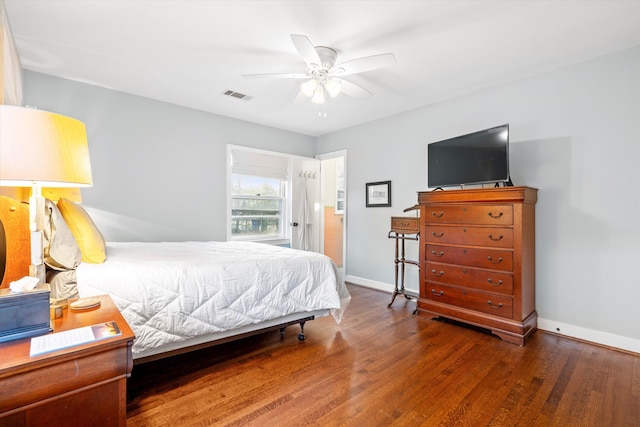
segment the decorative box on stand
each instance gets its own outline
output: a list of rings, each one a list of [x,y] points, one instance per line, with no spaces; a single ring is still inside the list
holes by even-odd
[[[48,284],[40,284],[30,291],[16,292],[12,291],[8,288],[0,289],[0,342],[8,341],[33,336],[46,334],[51,331],[50,314],[50,292]]]

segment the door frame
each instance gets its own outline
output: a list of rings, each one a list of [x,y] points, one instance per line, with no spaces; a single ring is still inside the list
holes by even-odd
[[[343,226],[343,230],[342,243],[343,247],[342,262],[342,277],[346,277],[347,255],[347,237],[348,215],[348,200],[347,163],[347,149],[333,152],[325,153],[314,156],[321,161],[320,168],[320,177],[321,189],[320,194],[324,195],[325,175],[325,168],[322,167],[322,161],[337,158],[343,158],[344,166],[344,203]],[[324,254],[324,216],[320,214],[320,235],[320,252]],[[321,195],[321,204],[324,209],[324,202]]]

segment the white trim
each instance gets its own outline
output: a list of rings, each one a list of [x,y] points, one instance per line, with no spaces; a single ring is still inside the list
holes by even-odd
[[[377,290],[384,292],[387,292],[391,295],[396,287],[392,284],[385,283],[383,282],[379,282],[355,276],[348,275],[345,277],[345,281],[355,285]],[[417,296],[419,294],[419,290],[404,286],[408,294]]]
[[[640,353],[640,340],[622,336],[602,331],[582,327],[552,320],[542,318],[538,318],[538,329],[550,332],[564,336],[578,339],[610,347],[612,347],[636,353]]]
[[[640,354],[640,340],[574,325],[542,318],[538,318],[538,329],[560,335],[565,337],[577,339],[622,350],[628,351]],[[392,293],[394,289],[393,285],[385,283],[354,276],[346,275],[345,281],[353,284],[385,292]],[[416,291],[406,289],[411,293]]]
[[[264,240],[273,240],[275,241],[286,240],[290,242],[290,229],[285,225],[290,222],[291,212],[291,187],[292,185],[291,160],[292,155],[285,153],[231,144],[227,144],[226,163],[226,196],[227,200],[226,213],[226,241],[239,240],[261,240],[249,238],[245,239],[233,237],[231,231],[231,224],[232,220],[231,215],[232,199],[231,195],[232,153],[233,150],[258,153],[287,159],[288,169],[287,185],[285,199],[286,205],[283,213],[282,236],[269,236]]]
[[[346,273],[347,265],[347,239],[348,217],[348,212],[347,208],[348,204],[348,192],[347,190],[348,186],[347,177],[348,175],[347,149],[333,152],[325,153],[314,156],[321,161],[343,157],[344,175],[344,202],[343,225],[343,237],[342,241],[343,247],[343,256],[341,270]],[[323,215],[320,215],[321,233],[320,239],[321,243],[320,252],[324,254],[324,220]],[[321,182],[324,181],[323,172],[321,167]],[[321,195],[323,194],[323,190],[321,186]]]
[[[345,281],[356,285],[377,290],[392,293],[394,290],[394,285],[375,281],[359,277],[348,275],[345,276]]]

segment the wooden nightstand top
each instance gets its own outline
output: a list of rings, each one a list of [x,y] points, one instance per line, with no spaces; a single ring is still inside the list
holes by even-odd
[[[0,426],[10,425],[15,426],[45,425],[52,426],[81,425],[126,426],[126,378],[130,376],[133,366],[131,348],[135,335],[109,296],[105,295],[97,297],[101,302],[100,308],[84,311],[64,310],[64,317],[52,321],[53,333],[114,321],[121,331],[121,335],[30,357],[31,337],[0,343]]]
[[[115,321],[122,332],[119,336],[59,350],[33,357],[29,356],[31,338],[26,338],[0,343],[0,352],[2,356],[0,360],[0,378],[8,371],[34,364],[51,363],[59,359],[72,357],[79,352],[89,352],[114,346],[118,346],[125,342],[131,341],[135,338],[134,333],[113,302],[109,295],[91,297],[101,301],[100,307],[92,310],[80,311],[65,309],[63,317],[52,321],[53,333],[92,325],[109,321]]]

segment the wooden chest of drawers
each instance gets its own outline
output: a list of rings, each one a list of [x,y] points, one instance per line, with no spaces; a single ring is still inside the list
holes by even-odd
[[[501,188],[420,192],[418,198],[420,209],[420,296],[418,303],[418,315],[430,318],[443,317],[486,328],[506,341],[524,345],[526,337],[537,329],[537,314],[535,310],[535,204],[537,200],[537,190],[529,187],[501,187]]]

